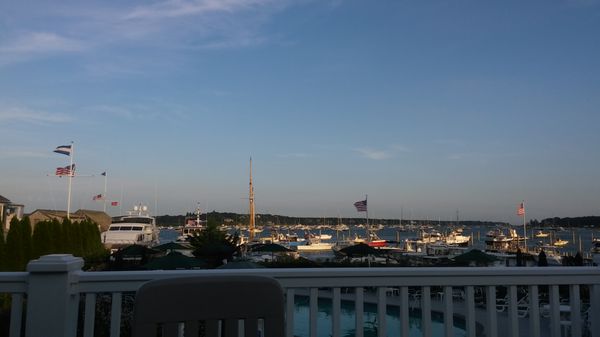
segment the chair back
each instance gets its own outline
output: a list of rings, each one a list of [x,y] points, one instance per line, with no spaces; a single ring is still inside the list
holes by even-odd
[[[133,322],[133,337],[148,337],[152,336],[173,337],[179,336],[231,337],[243,336],[248,337],[284,337],[285,331],[283,289],[277,281],[269,277],[240,275],[242,276],[199,276],[179,278],[170,278],[150,281],[144,284],[136,293]]]

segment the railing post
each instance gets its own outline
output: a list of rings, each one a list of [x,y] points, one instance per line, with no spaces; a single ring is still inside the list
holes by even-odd
[[[37,337],[56,336],[75,337],[77,328],[77,319],[79,300],[79,294],[73,289],[77,281],[75,272],[81,269],[84,263],[82,259],[68,254],[53,254],[43,256],[36,260],[30,261],[26,268],[29,273],[26,324],[26,337]]]

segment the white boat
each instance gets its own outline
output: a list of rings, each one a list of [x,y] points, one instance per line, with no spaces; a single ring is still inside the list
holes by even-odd
[[[565,246],[570,242],[567,240],[557,239],[551,244],[556,247],[561,247]]]
[[[333,244],[334,243],[322,242],[319,240],[309,239],[305,245],[301,245],[295,246],[298,252],[303,252],[312,251],[310,252],[319,251],[331,251]]]
[[[190,218],[186,219],[186,223],[182,229],[181,228],[181,233],[176,240],[178,242],[187,242],[193,236],[200,232],[203,228],[202,221],[201,223],[200,216],[201,213],[199,205],[196,211],[196,219]]]
[[[101,240],[104,245],[111,250],[115,250],[121,247],[136,244],[136,245],[153,246],[159,244],[159,231],[156,225],[155,218],[149,215],[147,207],[140,204],[135,206],[132,211],[128,212],[128,215],[114,217],[108,230],[101,234]]]
[[[600,265],[600,239],[598,238],[593,238],[592,241],[592,246],[590,250],[591,255],[592,253],[592,258],[593,262],[597,265]]]
[[[539,238],[545,238],[550,236],[550,233],[546,232],[541,231],[543,230],[538,230],[534,235],[534,237]]]
[[[471,240],[471,235],[467,236],[462,234],[462,231],[454,230],[452,232],[444,237],[444,242],[449,245],[459,246],[464,247],[468,246]]]

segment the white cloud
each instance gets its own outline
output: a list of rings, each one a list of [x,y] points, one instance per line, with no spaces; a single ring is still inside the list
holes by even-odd
[[[36,124],[53,123],[64,123],[71,122],[72,118],[66,114],[60,113],[52,113],[41,111],[36,111],[24,108],[0,108],[0,122],[19,122]]]
[[[36,57],[60,53],[82,52],[85,48],[84,44],[80,41],[49,32],[30,32],[21,34],[12,40],[5,43],[0,42],[0,65],[4,65],[23,61]]]
[[[153,4],[137,7],[124,16],[125,19],[150,19],[173,18],[185,16],[199,15],[218,12],[231,13],[263,6],[275,2],[271,0],[198,0],[194,1],[180,0],[169,0]]]
[[[358,148],[354,150],[360,154],[364,157],[374,160],[381,160],[388,159],[392,157],[392,155],[389,151],[373,149],[371,148]]]
[[[281,154],[277,155],[277,157],[282,158],[306,158],[311,156],[311,155],[304,153],[287,153],[285,154]]]
[[[48,151],[46,152],[38,152],[27,150],[8,150],[0,149],[0,158],[49,158],[53,156]]]
[[[368,147],[357,148],[353,150],[357,152],[364,157],[369,159],[376,160],[382,160],[389,159],[393,157],[399,153],[406,153],[411,152],[411,149],[403,145],[395,144],[390,146],[386,149],[376,149]]]
[[[22,34],[5,45],[0,46],[0,53],[13,54],[33,54],[42,53],[65,52],[74,52],[84,50],[84,45],[80,41],[49,32],[27,32],[29,33]]]

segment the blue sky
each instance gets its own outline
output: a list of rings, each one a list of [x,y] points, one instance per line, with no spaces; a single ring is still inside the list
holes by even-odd
[[[253,156],[257,211],[298,216],[361,216],[351,205],[368,193],[370,217],[405,218],[453,219],[458,208],[462,218],[519,222],[515,205],[525,199],[529,218],[599,215],[600,145],[600,2],[592,0],[476,1],[177,0],[173,1],[3,1],[0,10],[0,195],[26,205],[27,212],[39,208],[66,208],[66,179],[45,176],[68,163],[68,157],[52,153],[54,147],[74,141],[79,174],[97,176],[75,178],[73,208],[102,208],[91,196],[103,192],[104,180],[97,174],[108,171],[108,199],[122,200],[125,208],[142,201],[153,207],[156,198],[160,215],[193,211],[197,202],[210,210],[247,212],[248,158]]]

